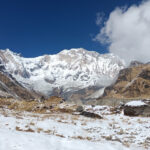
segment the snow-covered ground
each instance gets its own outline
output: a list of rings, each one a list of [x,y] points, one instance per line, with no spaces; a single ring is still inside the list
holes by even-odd
[[[79,140],[75,140],[63,139],[58,137],[40,134],[30,133],[24,133],[8,131],[0,130],[0,135],[1,133],[0,140],[0,150],[41,150],[128,150],[128,148],[122,147],[121,144],[111,145],[113,144],[108,143],[92,142]]]
[[[133,101],[126,103],[126,106],[129,106],[138,107],[146,105],[147,104],[142,101],[138,100],[137,101]]]
[[[88,118],[83,116],[75,115],[64,113],[57,113],[39,114],[23,112],[16,112],[5,109],[0,109],[0,150],[133,150],[137,150],[150,149],[150,118],[138,117],[128,117],[121,114],[109,114],[109,107],[100,107],[96,106],[94,109],[97,111],[100,110],[99,114],[103,115],[103,119],[98,119]],[[91,108],[90,106],[85,109],[90,110]]]

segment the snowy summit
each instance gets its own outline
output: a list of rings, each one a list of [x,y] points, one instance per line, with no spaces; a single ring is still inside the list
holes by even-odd
[[[41,56],[34,58],[26,58],[22,57],[18,54],[14,53],[8,49],[6,50],[0,50],[0,59],[1,65],[3,65],[7,72],[13,76],[18,82],[28,89],[32,89],[45,95],[50,96],[54,88],[57,88],[64,92],[66,91],[82,89],[91,86],[103,87],[108,85],[113,82],[114,79],[117,75],[120,69],[124,68],[124,61],[118,57],[112,54],[100,54],[96,52],[92,51],[88,51],[82,48],[76,49],[64,50],[59,53],[55,55],[47,55]]]

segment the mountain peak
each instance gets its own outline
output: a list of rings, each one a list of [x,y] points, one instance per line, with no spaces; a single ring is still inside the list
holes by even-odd
[[[125,67],[123,61],[116,56],[111,54],[104,54],[102,55],[98,53],[93,51],[89,51],[82,48],[78,48],[76,49],[74,48],[69,50],[66,49],[57,54],[53,55],[46,55],[33,58],[25,58],[13,52],[8,49],[4,51],[1,51],[0,56],[1,64],[5,67],[9,74],[10,74],[20,83],[24,86],[30,89],[33,89],[46,95],[51,95],[51,94],[59,91],[61,94],[62,92],[75,91],[92,86],[103,87],[110,84],[114,79],[117,75],[120,70]]]
[[[67,55],[70,54],[83,54],[81,55],[90,54],[93,55],[91,54],[101,55],[95,51],[89,51],[83,48],[73,48],[71,49],[66,49],[62,50],[59,54]]]
[[[9,55],[13,55],[20,56],[20,54],[18,53],[16,53],[7,48],[4,50],[1,49],[0,52],[1,52],[7,55],[8,54]]]

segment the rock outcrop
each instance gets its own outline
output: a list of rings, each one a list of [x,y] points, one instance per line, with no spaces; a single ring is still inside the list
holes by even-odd
[[[124,114],[128,116],[141,116],[150,117],[150,105],[149,104],[142,101],[130,101],[132,102],[128,102],[127,105],[126,103],[123,109],[124,110]]]
[[[32,91],[32,92],[27,89],[17,82],[11,75],[7,74],[4,72],[0,71],[0,97],[3,98],[11,98],[22,99],[29,100],[29,101],[40,97],[40,95],[39,95]]]
[[[118,77],[116,81],[113,85],[107,87],[104,91],[103,98],[108,98],[125,99],[139,99],[150,98],[150,64],[139,64],[141,65],[136,65],[132,67],[127,68],[120,71]]]

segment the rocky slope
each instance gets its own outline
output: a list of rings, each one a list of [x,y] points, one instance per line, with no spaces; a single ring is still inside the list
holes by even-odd
[[[136,99],[145,98],[150,98],[150,64],[144,64],[140,63],[137,65],[132,65],[128,68],[124,69],[119,72],[119,74],[118,78],[114,84],[106,88],[104,92],[103,98],[110,98],[127,99],[133,99],[138,98]]]
[[[29,91],[20,84],[10,75],[4,72],[0,71],[0,98],[12,98],[19,99],[32,100],[37,98],[41,96],[39,95],[38,95],[32,91],[32,92]]]
[[[116,77],[120,69],[124,68],[124,62],[117,57],[112,54],[99,55],[99,53],[92,51],[88,51],[84,49],[80,48],[78,49],[64,50],[59,53],[55,55],[46,55],[34,58],[24,58],[17,54],[9,50],[0,50],[0,64],[5,67],[7,72],[13,76],[21,85],[31,90],[34,90],[43,94],[47,96],[57,95],[61,95],[63,98],[65,95],[69,95],[66,97],[68,99],[72,97],[77,97],[73,95],[79,94],[78,98],[83,97],[82,91],[83,89],[84,93],[90,93],[88,94],[86,94],[88,100],[91,93],[89,92],[92,88],[96,89],[95,94],[92,94],[92,97],[99,96],[102,92],[103,87],[110,85]]]

